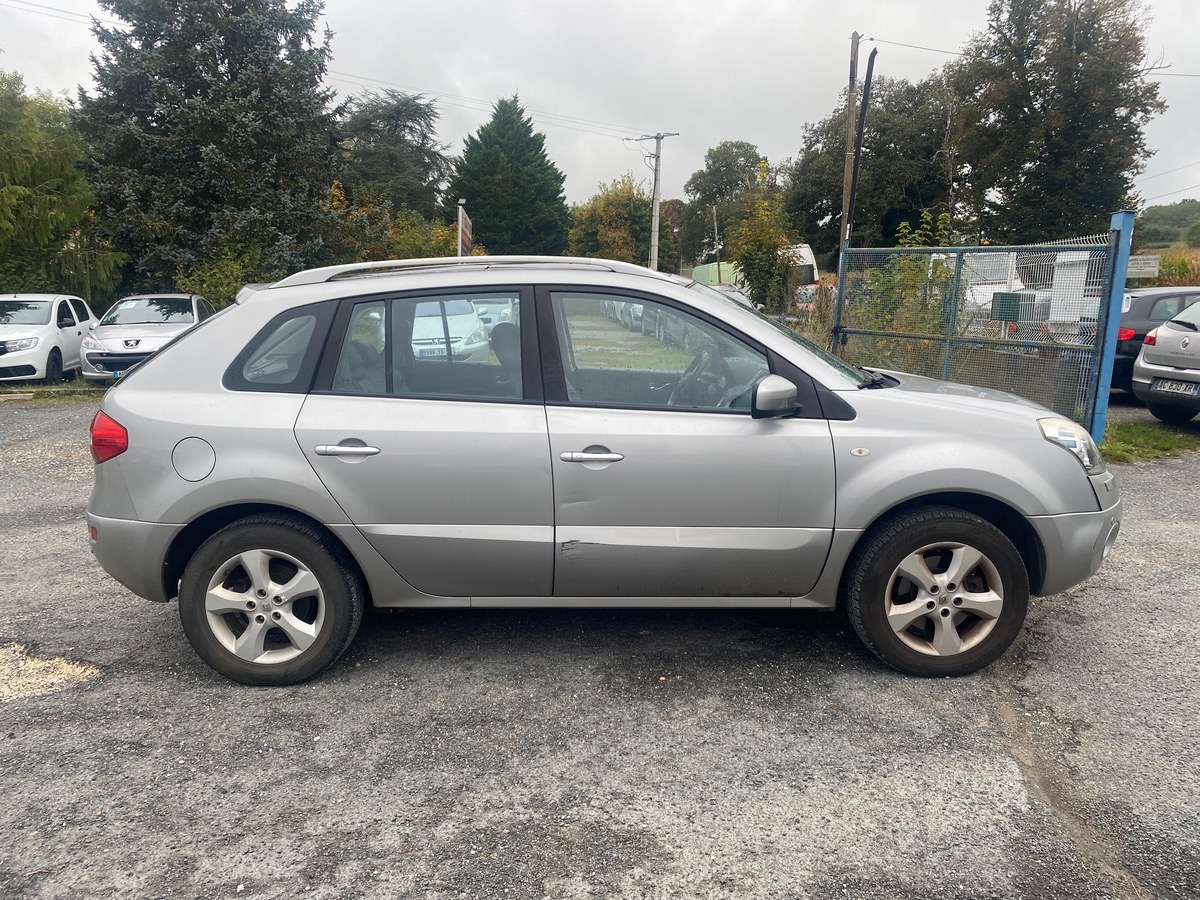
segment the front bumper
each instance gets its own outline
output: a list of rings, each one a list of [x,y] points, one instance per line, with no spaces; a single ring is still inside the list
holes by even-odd
[[[42,379],[45,375],[48,351],[39,346],[30,349],[4,353],[0,353],[0,381]]]
[[[111,351],[85,350],[82,354],[81,370],[86,379],[99,381],[104,380],[111,381],[115,379],[115,373],[123,373],[133,366],[149,357],[152,353],[148,352],[128,353],[120,353]]]
[[[1122,504],[1119,497],[1107,509],[1091,512],[1032,517],[1028,520],[1037,533],[1045,553],[1044,576],[1041,585],[1030,585],[1034,594],[1045,596],[1061,592],[1086,580],[1098,571],[1118,536],[1122,518]]]

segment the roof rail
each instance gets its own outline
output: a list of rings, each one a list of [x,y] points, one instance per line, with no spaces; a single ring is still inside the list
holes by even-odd
[[[435,268],[473,268],[482,269],[511,266],[576,268],[583,267],[616,273],[663,277],[661,273],[653,272],[645,267],[625,262],[593,258],[513,255],[509,256],[476,256],[389,260],[357,263],[317,268],[298,272],[269,286],[273,288],[324,283],[335,280],[401,273],[407,270],[427,270]]]

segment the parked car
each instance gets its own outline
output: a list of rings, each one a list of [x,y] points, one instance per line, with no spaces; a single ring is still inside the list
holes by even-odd
[[[96,326],[96,318],[87,303],[79,297],[53,294],[0,294],[0,381],[40,380],[47,384],[60,383],[68,372],[71,378],[80,366],[80,347],[85,335]]]
[[[1118,329],[1116,354],[1114,360],[1111,387],[1132,392],[1134,364],[1141,350],[1143,342],[1150,331],[1177,315],[1183,309],[1200,300],[1200,287],[1167,287],[1129,291],[1124,296]],[[1096,337],[1095,317],[1088,317],[1081,330],[1081,341],[1094,344]]]
[[[113,382],[125,372],[160,349],[169,341],[215,313],[215,309],[202,297],[191,294],[148,294],[128,296],[119,300],[107,311],[98,324],[82,342],[82,370],[85,378],[94,382]]]
[[[1192,420],[1200,411],[1200,304],[1191,303],[1166,322],[1150,330],[1146,335],[1132,371],[1133,391],[1155,417],[1164,422],[1176,424]]]
[[[630,263],[555,258],[470,257],[339,266],[296,273],[205,321],[138,366],[107,392],[90,430],[96,475],[87,513],[91,549],[104,569],[134,593],[155,601],[177,600],[183,630],[201,657],[219,673],[251,684],[290,684],[318,674],[340,656],[355,634],[365,607],[684,606],[846,608],[857,633],[876,656],[904,672],[931,677],[972,673],[1001,655],[1021,630],[1029,595],[1064,591],[1097,571],[1121,528],[1121,503],[1115,482],[1085,428],[1011,394],[850,366],[753,309]],[[415,354],[417,332],[450,341],[459,307],[505,292],[518,303],[520,324],[495,325],[490,354]],[[668,352],[656,341],[597,328],[604,304],[613,300],[679,316],[697,336],[694,353]]]

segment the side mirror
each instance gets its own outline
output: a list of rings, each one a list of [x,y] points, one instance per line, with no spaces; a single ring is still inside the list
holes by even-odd
[[[753,418],[773,418],[790,416],[798,411],[796,386],[786,379],[778,375],[768,374],[759,379],[753,387],[751,409]]]
[[[58,319],[57,327],[61,329],[74,327],[76,323],[69,316],[65,316]]]

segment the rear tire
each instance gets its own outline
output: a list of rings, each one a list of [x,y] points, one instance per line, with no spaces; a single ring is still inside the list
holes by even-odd
[[[1153,403],[1148,403],[1147,408],[1154,417],[1167,424],[1182,424],[1190,421],[1198,415],[1197,411],[1178,406],[1161,405]]]
[[[230,679],[253,685],[289,685],[311,678],[327,668],[345,651],[357,630],[363,616],[365,588],[353,562],[331,538],[307,524],[282,516],[253,516],[228,525],[204,542],[188,563],[180,585],[179,612],[184,632],[203,661]]]
[[[1001,531],[979,516],[950,506],[903,513],[881,523],[866,536],[850,560],[842,596],[851,621],[862,642],[880,659],[904,673],[926,677],[967,675],[984,668],[1002,654],[1017,637],[1025,620],[1029,597],[1028,574],[1018,551]]]

